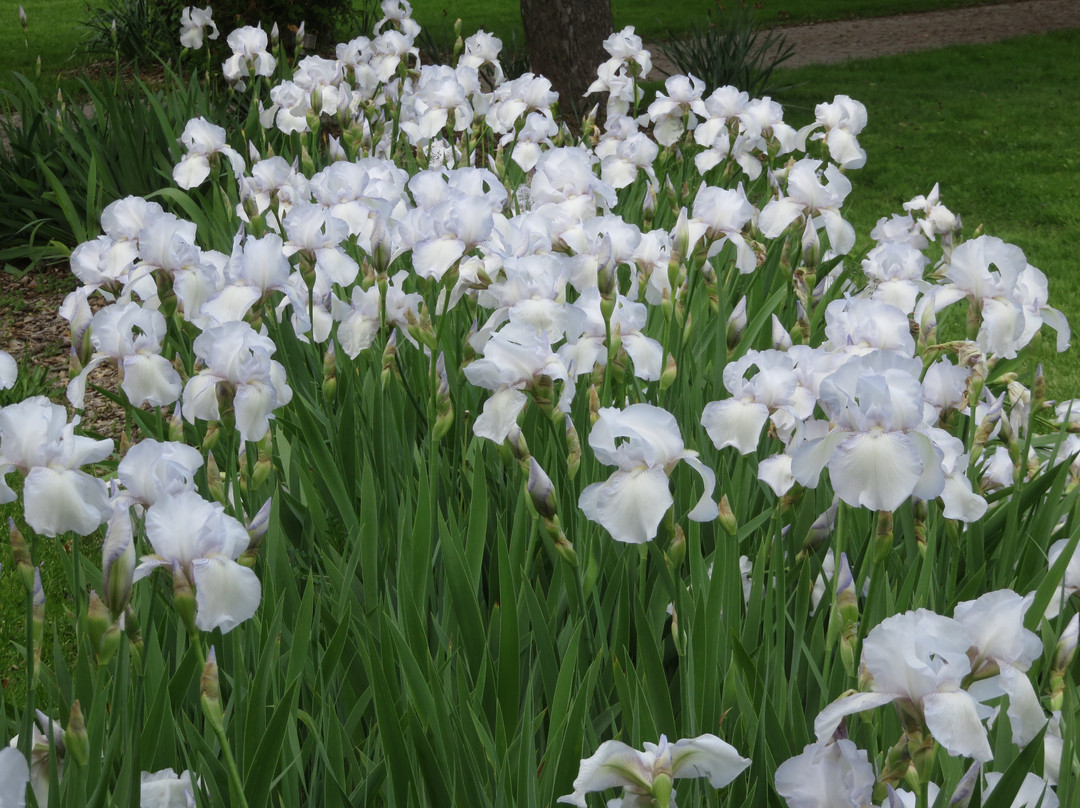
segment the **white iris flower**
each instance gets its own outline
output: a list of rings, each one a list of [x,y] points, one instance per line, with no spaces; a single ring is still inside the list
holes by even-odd
[[[16,495],[3,479],[11,471],[17,469],[26,475],[23,493],[26,522],[39,534],[51,537],[69,530],[86,536],[109,517],[108,490],[104,481],[79,470],[79,466],[103,460],[112,453],[112,440],[97,440],[73,434],[78,418],[68,424],[65,409],[42,396],[36,396],[0,409],[0,504],[15,501]]]
[[[805,442],[793,455],[792,472],[797,481],[809,487],[816,487],[822,468],[827,465],[835,493],[848,505],[892,512],[909,496],[930,500],[941,494],[945,484],[941,452],[924,432],[922,393],[917,375],[923,364],[917,359],[909,359],[889,351],[876,351],[865,356],[852,359],[821,383],[819,401],[830,417],[832,428],[825,437]]]
[[[193,491],[185,491],[177,495],[159,498],[147,511],[145,519],[146,534],[155,551],[155,555],[143,557],[134,574],[136,582],[160,566],[171,567],[175,574],[183,574],[195,588],[196,608],[195,627],[206,632],[219,627],[224,634],[254,614],[261,599],[261,586],[254,572],[234,560],[249,546],[249,533],[239,521],[224,513],[223,505],[206,501]]]
[[[558,802],[586,808],[585,794],[621,786],[624,790],[624,799],[614,803],[629,808],[656,804],[665,808],[674,807],[673,779],[706,777],[713,788],[720,788],[730,783],[752,762],[742,757],[731,745],[714,735],[706,734],[692,739],[682,739],[671,745],[662,735],[659,745],[644,743],[644,751],[638,751],[619,741],[611,740],[604,742],[593,756],[581,762],[573,793],[559,798]]]
[[[708,521],[718,516],[717,506],[711,498],[715,483],[715,473],[699,461],[697,452],[685,449],[675,418],[669,412],[649,404],[638,403],[624,409],[602,408],[589,437],[589,442],[599,462],[620,467],[605,482],[591,484],[582,491],[578,504],[588,518],[601,524],[618,542],[641,543],[654,539],[660,522],[674,501],[668,486],[668,476],[679,460],[684,460],[701,475],[705,489],[699,501],[688,516],[694,521]]]
[[[828,705],[816,718],[814,728],[819,741],[831,738],[844,716],[892,703],[905,714],[919,721],[950,754],[972,757],[984,763],[993,757],[985,729],[980,721],[977,700],[960,685],[972,671],[968,651],[972,644],[972,636],[959,621],[923,609],[889,617],[870,632],[862,646],[862,666],[871,678],[871,691],[845,695]]]

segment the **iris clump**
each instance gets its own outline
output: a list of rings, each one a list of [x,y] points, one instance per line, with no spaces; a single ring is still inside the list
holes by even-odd
[[[646,106],[640,88],[653,63],[632,28],[611,36],[591,96],[608,111],[573,132],[560,121],[550,82],[531,73],[508,81],[497,68],[500,42],[483,32],[462,41],[456,65],[422,65],[408,2],[388,0],[376,30],[337,47],[335,59],[287,53],[259,26],[232,30],[222,72],[248,121],[234,130],[199,115],[175,123],[175,186],[108,204],[99,236],[75,247],[70,264],[81,285],[63,304],[73,347],[69,403],[85,410],[92,385],[124,410],[116,441],[81,434],[82,418],[41,397],[0,408],[0,499],[21,502],[30,540],[12,523],[12,557],[26,597],[26,704],[12,716],[21,738],[3,760],[5,801],[48,781],[64,806],[94,793],[123,804],[138,783],[143,804],[599,804],[601,791],[625,806],[665,805],[702,799],[789,806],[897,804],[942,792],[1075,797],[1077,529],[1076,406],[1051,400],[1042,371],[1024,364],[1049,324],[1065,351],[1069,330],[1020,247],[966,232],[935,189],[878,222],[863,253],[844,209],[867,155],[858,138],[873,116],[848,95],[817,106],[814,122],[797,130],[771,97],[678,75]],[[48,603],[67,603],[74,646],[44,656]],[[71,532],[62,582],[35,566],[54,537]],[[217,30],[206,10],[190,9],[181,30],[187,48]],[[100,567],[85,556],[100,525],[107,524]],[[54,739],[32,735],[37,708]],[[115,386],[91,373],[115,363]]]

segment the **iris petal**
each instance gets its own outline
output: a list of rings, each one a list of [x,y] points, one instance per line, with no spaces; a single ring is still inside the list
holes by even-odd
[[[983,762],[993,759],[985,729],[979,719],[974,698],[964,690],[928,694],[923,700],[924,715],[927,727],[939,743],[951,754],[974,758]]]
[[[589,519],[600,523],[616,540],[629,543],[642,543],[655,538],[660,521],[674,502],[669,490],[667,477],[662,467],[639,466],[627,471],[616,471],[606,482],[592,484],[583,491],[579,499],[579,506]]]
[[[222,556],[217,555],[207,558],[196,559],[192,565],[197,604],[196,627],[206,632],[218,628],[225,634],[237,625],[253,616],[261,600],[261,585],[255,573],[250,569]]]
[[[828,464],[834,491],[845,503],[874,510],[893,511],[911,495],[923,472],[923,464],[918,451],[906,434],[897,432],[874,431],[867,433],[855,433],[837,447]]]

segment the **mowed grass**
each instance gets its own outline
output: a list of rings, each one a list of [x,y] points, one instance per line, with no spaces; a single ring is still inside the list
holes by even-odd
[[[85,57],[80,58],[76,54],[85,31],[79,23],[86,17],[87,0],[23,0],[22,5],[26,12],[28,24],[26,36],[18,20],[18,3],[4,3],[0,9],[0,59],[0,87],[12,87],[9,74],[13,71],[31,77],[35,75],[37,59],[40,55],[42,80],[53,87],[60,71],[85,63]]]
[[[965,237],[974,236],[976,228],[1022,247],[1030,263],[1044,271],[1049,279],[1051,305],[1064,311],[1073,327],[1080,330],[1080,262],[1075,245],[1080,244],[1080,164],[1074,134],[1080,130],[1080,97],[1075,91],[1075,75],[1080,63],[1080,29],[1015,39],[989,45],[966,46],[852,63],[783,71],[776,80],[799,85],[779,97],[795,125],[811,120],[813,105],[844,93],[865,103],[870,122],[859,140],[869,155],[865,168],[849,173],[854,187],[845,210],[864,238],[879,217],[902,211],[901,203],[940,184],[943,203],[963,217]],[[1053,332],[1045,329],[1040,358],[1047,373],[1050,395],[1058,398],[1080,396],[1080,368],[1075,351],[1056,354]]]

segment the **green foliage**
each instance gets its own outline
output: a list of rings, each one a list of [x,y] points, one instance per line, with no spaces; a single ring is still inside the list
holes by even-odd
[[[681,72],[704,80],[708,92],[729,85],[749,93],[751,97],[760,97],[777,92],[772,77],[773,71],[792,55],[793,49],[779,30],[762,28],[755,20],[753,11],[744,4],[735,4],[727,10],[719,10],[715,16],[691,26],[689,32],[681,35],[669,30],[669,40],[659,47],[676,65]]]
[[[214,19],[225,37],[230,30],[247,25],[260,25],[268,32],[276,24],[287,48],[293,48],[295,32],[300,24],[304,23],[305,33],[316,36],[316,47],[331,47],[337,40],[333,38],[341,33],[341,42],[362,34],[370,34],[374,24],[381,15],[379,0],[223,0],[213,5]]]
[[[0,131],[10,147],[0,153],[0,180],[8,191],[0,201],[0,261],[53,262],[68,255],[74,246],[98,235],[101,209],[111,201],[130,195],[147,195],[171,182],[172,167],[182,154],[177,138],[189,118],[224,113],[224,99],[214,100],[214,96],[194,73],[187,82],[168,71],[166,89],[153,89],[138,78],[131,83],[81,81],[79,99],[52,101],[42,97],[36,84],[23,76],[14,90],[0,92]]]
[[[106,0],[101,4],[87,7],[87,15],[82,24],[86,29],[83,47],[91,57],[109,60],[116,58],[123,62],[150,65],[160,60],[173,61],[180,52],[179,34],[181,10],[186,3],[181,0]]]
[[[45,396],[55,398],[57,393],[57,383],[46,368],[26,361],[19,361],[18,366],[18,376],[13,387],[6,389],[0,389],[0,408],[33,396]],[[6,303],[1,297],[0,303]]]

